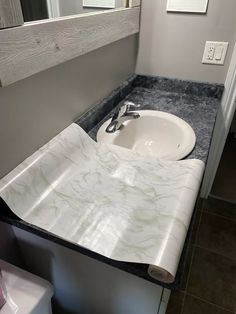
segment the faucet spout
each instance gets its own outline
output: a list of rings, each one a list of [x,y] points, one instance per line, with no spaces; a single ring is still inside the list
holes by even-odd
[[[117,126],[118,122],[119,121],[115,120],[113,121],[107,126],[106,131],[108,133],[113,133],[117,130]]]
[[[140,117],[139,113],[132,111],[130,111],[131,107],[133,109],[141,107],[139,106],[141,105],[136,105],[131,102],[125,102],[123,106],[120,107],[118,111],[114,114],[110,123],[107,127],[106,130],[106,132],[111,133],[113,133],[120,129],[124,122],[130,120],[134,119],[138,119]]]

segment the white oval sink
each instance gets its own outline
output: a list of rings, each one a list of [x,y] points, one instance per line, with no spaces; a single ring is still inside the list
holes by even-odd
[[[106,129],[111,121],[111,119],[105,122],[98,131],[97,136],[97,141],[99,142],[121,146],[138,152],[144,155],[152,155],[167,160],[178,160],[187,156],[194,148],[196,141],[196,136],[191,126],[183,120],[176,116],[165,112],[148,110],[142,110],[138,111],[134,111],[140,114],[140,118],[132,120],[126,121],[120,129],[113,133],[107,133]]]

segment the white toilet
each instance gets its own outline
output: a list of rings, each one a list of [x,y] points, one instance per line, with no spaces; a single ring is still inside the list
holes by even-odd
[[[0,259],[0,267],[2,271],[3,278],[6,286],[7,294],[7,302],[0,311],[1,314],[52,314],[51,305],[51,300],[53,293],[53,288],[51,284],[45,280],[25,271],[6,262]]]

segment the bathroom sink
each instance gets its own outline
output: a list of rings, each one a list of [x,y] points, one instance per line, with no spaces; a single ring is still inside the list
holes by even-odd
[[[134,111],[140,114],[140,118],[133,120],[125,121],[119,130],[118,130],[113,133],[107,133],[106,129],[112,119],[106,121],[99,129],[97,135],[97,141],[99,142],[121,146],[138,152],[145,156],[148,155],[155,156],[167,160],[179,160],[187,156],[194,148],[196,141],[196,137],[194,132],[190,125],[175,115],[160,111],[144,110]]]

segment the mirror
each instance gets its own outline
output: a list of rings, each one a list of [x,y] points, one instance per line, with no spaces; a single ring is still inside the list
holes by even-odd
[[[140,0],[29,0],[0,0],[0,21],[1,45],[2,45],[0,61],[0,87],[6,86],[40,72],[75,58],[132,35],[138,34],[140,26]],[[75,3],[82,4],[82,14],[78,14],[68,15],[70,12],[61,12],[64,7],[59,4]],[[22,1],[24,11],[25,19],[29,23],[24,23],[21,5]],[[56,5],[57,12],[52,11],[52,6]],[[107,5],[108,1],[113,1],[109,3],[109,8]],[[93,11],[96,13],[85,13]],[[66,18],[62,14],[67,14]],[[98,2],[100,3],[95,7]]]
[[[126,7],[127,1],[125,0],[20,0],[22,8],[25,23],[26,22],[54,18],[71,15],[88,13],[93,12],[119,8]]]

